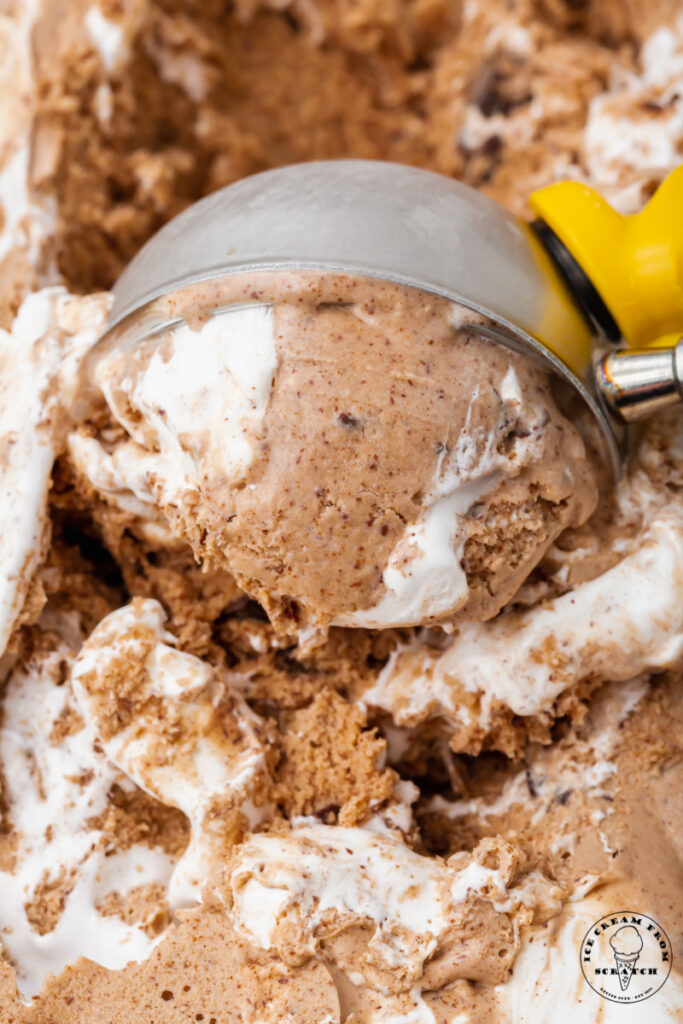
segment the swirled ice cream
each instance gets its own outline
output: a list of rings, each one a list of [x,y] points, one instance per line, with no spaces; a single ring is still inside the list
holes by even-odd
[[[175,533],[189,540],[198,558],[228,568],[246,592],[259,600],[282,631],[291,633],[330,624],[376,628],[490,618],[508,601],[562,529],[585,522],[597,500],[596,472],[578,431],[557,408],[547,374],[530,360],[477,334],[477,318],[444,299],[384,281],[326,273],[278,272],[198,285],[182,302],[193,311],[180,326],[156,329],[150,337],[109,343],[91,361],[92,384],[100,390],[112,424],[95,433],[86,424],[68,440],[76,471],[109,503],[143,517],[161,515]]]
[[[683,140],[678,96],[683,36],[677,3],[369,2],[191,4],[180,0],[35,0],[0,13],[0,1024],[179,1024],[565,1024],[619,1024],[626,1016],[673,1024],[681,1012],[681,836],[683,419],[675,408],[634,434],[619,485],[597,485],[585,442],[539,369],[482,337],[479,319],[419,293],[334,275],[233,280],[222,315],[207,318],[201,293],[179,323],[134,348],[99,347],[115,277],[155,229],[200,195],[249,173],[289,161],[346,156],[401,160],[463,178],[523,215],[530,190],[563,175],[592,182],[625,211],[637,209],[676,159]],[[588,985],[578,960],[581,942],[597,920],[627,906],[652,917],[670,936],[674,963],[666,983],[642,1005],[610,1004]],[[602,966],[629,975],[636,951],[622,941]]]

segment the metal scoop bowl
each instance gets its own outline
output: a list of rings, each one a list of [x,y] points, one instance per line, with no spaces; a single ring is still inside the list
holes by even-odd
[[[658,318],[657,327],[672,328],[656,348],[635,352],[611,351],[615,343],[631,340],[619,321],[632,325],[614,306],[609,269],[606,277],[583,269],[591,260],[572,235],[582,218],[592,228],[585,235],[603,242],[593,205],[596,193],[572,181],[549,187],[531,198],[542,219],[533,225],[512,216],[498,204],[466,186],[437,174],[401,165],[373,161],[341,160],[288,166],[246,178],[194,204],[159,231],[136,256],[114,286],[114,301],[105,337],[129,344],[174,323],[172,309],[182,310],[183,290],[197,283],[244,272],[306,269],[329,270],[386,279],[451,299],[485,318],[478,331],[498,342],[538,359],[573,388],[593,415],[602,455],[617,478],[622,462],[623,423],[680,400],[683,362],[676,345],[683,330],[683,304],[672,298],[673,315]],[[598,196],[599,201],[619,223],[637,218],[621,218]],[[633,303],[633,292],[626,289],[621,300]],[[678,174],[675,205],[683,192]]]

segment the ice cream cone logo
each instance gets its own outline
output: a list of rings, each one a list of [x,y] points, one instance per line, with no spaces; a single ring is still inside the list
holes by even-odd
[[[618,971],[619,981],[622,991],[627,991],[633,972],[643,947],[643,941],[637,928],[631,925],[625,925],[618,929],[610,939],[610,944]]]
[[[585,979],[595,993],[605,999],[622,1004],[639,1002],[654,996],[666,982],[671,971],[673,955],[671,945],[665,930],[659,922],[640,911],[625,910],[606,915],[594,923],[585,934],[580,949],[580,966]]]

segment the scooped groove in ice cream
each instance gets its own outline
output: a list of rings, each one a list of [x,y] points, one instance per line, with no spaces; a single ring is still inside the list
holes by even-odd
[[[121,340],[98,353],[91,375],[120,431],[114,443],[86,426],[69,440],[75,467],[106,500],[144,519],[161,511],[173,530],[189,539],[198,557],[229,567],[243,589],[259,600],[284,632],[331,624],[375,627],[491,617],[509,599],[558,533],[590,516],[597,498],[594,476],[581,436],[555,405],[546,373],[532,362],[476,334],[477,318],[444,299],[381,280],[320,272],[247,274],[197,286],[182,299],[185,322],[130,344]],[[177,319],[179,311],[168,301],[164,313]]]

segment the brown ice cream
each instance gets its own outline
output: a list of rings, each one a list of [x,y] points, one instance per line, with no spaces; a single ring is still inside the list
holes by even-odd
[[[249,297],[251,310],[214,319],[188,312],[187,328],[142,344],[131,363],[120,351],[88,353],[104,327],[114,278],[156,228],[200,196],[251,172],[299,160],[349,156],[400,160],[462,178],[524,215],[529,191],[561,176],[588,180],[624,211],[637,209],[676,162],[683,145],[680,3],[442,0],[200,3],[189,0],[40,0],[0,10],[0,535],[0,1024],[283,1024],[620,1024],[629,1010],[591,991],[578,965],[581,941],[597,919],[626,906],[653,917],[670,936],[674,958],[669,980],[630,1016],[674,1024],[683,1004],[680,792],[683,638],[683,420],[679,409],[656,418],[632,438],[622,481],[603,487],[573,418],[535,366],[485,340],[462,310],[414,292],[345,277],[235,279],[228,301]],[[380,605],[389,593],[384,575],[396,549],[419,581],[416,537],[441,499],[440,485],[453,488],[451,557],[467,587],[428,627],[343,625],[341,616]],[[455,498],[488,475],[496,479],[461,509]],[[258,360],[237,359],[247,337]],[[206,431],[202,411],[226,428]]]
[[[529,360],[477,334],[477,318],[444,299],[387,282],[329,274],[280,272],[272,275],[253,274],[193,287],[172,300],[174,317],[184,313],[188,325],[134,343],[114,341],[92,360],[91,376],[103,394],[111,421],[94,430],[86,424],[69,444],[78,475],[113,506],[159,517],[191,544],[198,559],[230,570],[244,591],[259,600],[281,632],[336,624],[383,627],[490,618],[507,602],[561,531],[586,521],[597,497],[596,474],[577,429],[557,410],[547,374]],[[201,355],[206,367],[201,375],[190,367]],[[236,307],[210,319],[206,311]]]

